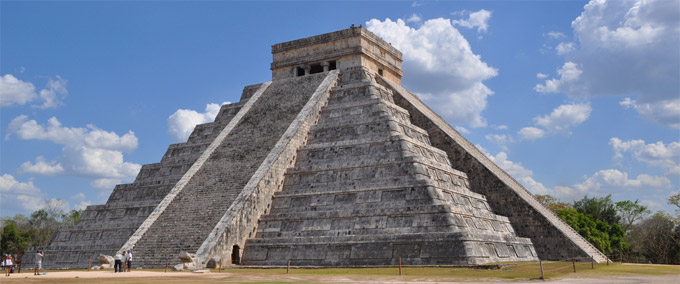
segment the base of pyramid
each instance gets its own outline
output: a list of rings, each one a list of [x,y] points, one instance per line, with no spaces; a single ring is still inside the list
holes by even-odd
[[[371,266],[398,265],[400,257],[402,265],[471,265],[511,261],[534,261],[538,260],[530,240],[525,238],[509,238],[495,235],[474,235],[464,232],[458,233],[385,235],[330,237],[313,238],[255,239],[248,240],[244,252],[243,259],[240,264],[245,265],[258,266],[287,265],[289,260],[291,265],[300,266]]]

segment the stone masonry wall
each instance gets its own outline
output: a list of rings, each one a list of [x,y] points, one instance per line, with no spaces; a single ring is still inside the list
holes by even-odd
[[[243,249],[247,237],[252,237],[258,221],[263,214],[267,213],[271,206],[271,200],[274,193],[280,190],[283,184],[285,170],[294,162],[297,149],[306,143],[308,130],[318,121],[320,109],[326,104],[332,87],[336,84],[338,71],[331,71],[314,92],[309,100],[291,124],[245,187],[209,235],[197,252],[197,262],[202,267],[208,266],[208,262],[212,259],[214,265],[221,259],[224,264],[232,263],[232,250],[235,245]]]
[[[447,153],[453,167],[467,173],[470,179],[470,186],[473,191],[485,195],[494,212],[508,217],[518,235],[524,237],[531,238],[539,257],[546,260],[557,260],[568,259],[572,257],[592,257],[599,262],[606,261],[606,257],[548,209],[543,207],[530,193],[506,173],[487,158],[483,154],[413,95],[404,89],[383,80],[380,82],[396,91],[395,102],[410,112],[413,123],[426,130],[429,134],[433,145],[443,150]]]
[[[109,255],[113,255],[154,209],[220,131],[231,119],[260,85],[246,86],[242,94],[242,100],[238,103],[223,105],[214,123],[198,124],[186,142],[170,145],[160,163],[148,164],[143,166],[133,183],[117,185],[110,196],[106,204],[88,206],[81,216],[80,222],[77,226],[60,228],[49,246],[45,248],[46,254],[44,265],[47,269],[85,268],[91,258],[96,265],[96,257],[101,253]],[[32,266],[34,260],[33,255],[35,250],[29,248],[23,261],[24,266]]]
[[[291,79],[274,81],[264,91],[256,102],[243,116],[240,121],[209,155],[196,172],[187,178],[186,184],[175,196],[167,206],[150,225],[134,245],[136,263],[143,267],[163,267],[168,259],[173,264],[179,262],[178,256],[182,252],[196,252],[223,215],[238,196],[264,159],[295,117],[326,74],[318,74]]]
[[[393,103],[391,91],[379,86],[364,67],[342,72],[339,85],[332,90],[328,105],[321,110],[319,122],[310,129],[308,143],[298,150],[295,165],[287,169],[282,191],[275,194],[269,213],[261,217],[255,235],[248,240],[244,249],[243,263],[250,265],[285,265],[289,259],[293,265],[331,266],[396,265],[401,257],[405,264],[419,265],[430,264],[472,264],[516,260],[536,260],[530,240],[516,237],[507,218],[491,212],[484,196],[469,191],[466,174],[451,168],[444,152],[431,146],[426,132],[410,123],[408,112]]]

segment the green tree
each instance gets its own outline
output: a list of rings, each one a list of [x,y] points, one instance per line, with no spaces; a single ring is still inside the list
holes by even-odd
[[[598,198],[594,197],[590,199],[587,195],[582,199],[574,202],[573,206],[579,212],[591,215],[594,219],[602,221],[609,224],[618,224],[621,218],[617,214],[616,206],[611,199],[611,195],[607,195],[609,196]]]
[[[568,224],[582,236],[602,252],[606,254],[612,253],[611,242],[609,234],[610,228],[609,224],[602,221],[594,219],[591,215],[580,212],[573,208],[566,208],[558,211],[557,215]]]
[[[80,209],[82,210],[71,210],[68,214],[64,214],[62,221],[61,226],[67,226],[69,227],[77,225],[84,210]]]
[[[680,212],[680,192],[670,196],[668,200],[668,204],[670,205],[674,205],[678,208],[676,208],[676,213]]]
[[[30,241],[30,235],[26,232],[21,232],[17,230],[14,222],[9,220],[3,228],[1,236],[0,245],[0,251],[4,254],[23,255],[23,253],[26,249]]]
[[[558,199],[555,197],[545,194],[547,195],[535,195],[535,197],[541,204],[555,213],[560,210],[563,209],[568,208],[572,208],[572,206],[568,203],[562,202]]]
[[[621,226],[624,231],[627,232],[631,230],[635,222],[640,220],[644,218],[650,212],[647,207],[639,204],[638,199],[633,202],[626,200],[626,201],[615,202],[616,209],[620,218]]]

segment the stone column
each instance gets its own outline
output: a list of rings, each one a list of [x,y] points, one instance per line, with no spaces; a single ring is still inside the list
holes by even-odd
[[[328,72],[329,70],[329,65],[330,65],[328,61],[325,61],[321,63],[321,64],[323,68],[323,72]]]

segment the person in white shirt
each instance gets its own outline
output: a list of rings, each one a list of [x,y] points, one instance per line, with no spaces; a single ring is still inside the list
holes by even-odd
[[[34,275],[40,275],[40,271],[42,268],[42,261],[44,257],[44,252],[43,252],[40,250],[39,249],[35,255],[35,262]]]
[[[13,259],[11,255],[6,255],[4,259],[3,264],[5,266],[6,276],[10,276],[12,265],[13,267]]]
[[[127,272],[129,272],[131,271],[132,261],[132,255],[131,251],[128,251],[126,257]]]
[[[114,273],[121,272],[122,272],[122,260],[123,256],[122,256],[120,251],[117,251],[115,256],[114,257],[115,262],[114,263]]]

